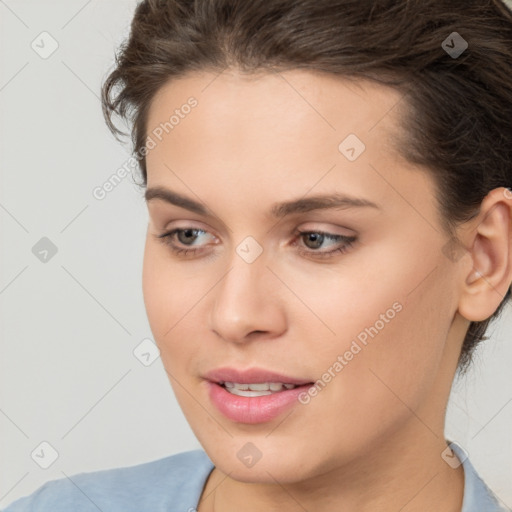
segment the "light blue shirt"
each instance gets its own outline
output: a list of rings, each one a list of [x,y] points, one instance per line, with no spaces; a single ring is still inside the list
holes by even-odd
[[[30,495],[19,499],[10,504],[3,512],[191,512],[195,512],[206,481],[215,466],[203,450],[194,450],[176,454],[157,460],[133,466],[78,474],[73,476],[48,482]],[[478,475],[467,457],[464,461],[464,453],[458,445],[451,443],[452,449],[462,461],[465,479],[463,504],[461,512],[511,512],[492,493]]]

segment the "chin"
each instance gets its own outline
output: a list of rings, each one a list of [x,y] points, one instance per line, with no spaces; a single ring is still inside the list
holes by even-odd
[[[239,482],[259,484],[275,484],[277,480],[281,484],[289,484],[301,481],[307,477],[297,472],[297,467],[287,463],[287,467],[282,467],[282,464],[261,460],[251,468],[244,468],[237,459],[232,465],[228,464],[224,464],[217,466],[223,473],[228,474],[230,478]]]
[[[304,463],[304,459],[308,455],[297,452],[291,456],[288,450],[282,452],[279,446],[273,449],[261,447],[260,451],[249,441],[235,440],[235,446],[231,447],[218,444],[207,453],[214,464],[220,471],[236,481],[247,483],[273,484],[277,481],[284,484],[289,484],[299,482],[310,477],[311,467]],[[255,444],[259,443],[255,439]],[[316,466],[319,461],[315,461]],[[253,456],[251,461],[251,453]]]

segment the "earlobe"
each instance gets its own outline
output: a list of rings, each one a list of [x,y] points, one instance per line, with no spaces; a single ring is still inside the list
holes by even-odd
[[[471,266],[466,273],[459,301],[459,313],[469,321],[482,321],[491,317],[502,301],[512,281],[512,196],[507,188],[501,187],[492,190],[482,202],[479,215],[471,221],[472,227],[468,232],[465,244],[471,257]]]

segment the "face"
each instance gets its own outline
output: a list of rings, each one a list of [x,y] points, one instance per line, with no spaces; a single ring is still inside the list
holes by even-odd
[[[454,265],[442,249],[447,239],[440,226],[430,174],[403,161],[394,149],[391,136],[399,130],[399,93],[372,83],[295,70],[284,73],[243,76],[234,71],[192,74],[165,85],[153,99],[148,117],[147,190],[165,189],[204,206],[205,212],[174,204],[158,195],[148,200],[149,219],[143,270],[143,290],[149,322],[175,395],[193,431],[216,466],[237,480],[250,482],[296,481],[363,460],[384,447],[402,446],[408,440],[443,438],[443,416],[460,346],[461,326],[455,321],[457,306]],[[280,409],[275,405],[280,399],[234,397],[205,378],[208,372],[223,367],[269,370],[314,385],[306,386]],[[345,199],[326,208],[319,200],[294,208],[276,206],[333,194]],[[227,415],[220,409],[247,407],[254,413]],[[241,461],[248,454],[260,459],[252,466]],[[173,127],[160,128],[174,112]],[[210,393],[214,385],[220,408]]]

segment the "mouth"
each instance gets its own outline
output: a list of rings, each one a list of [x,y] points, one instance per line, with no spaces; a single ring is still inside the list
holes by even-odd
[[[234,422],[250,424],[262,423],[274,420],[299,402],[302,395],[315,383],[311,381],[257,367],[241,369],[234,367],[224,367],[211,370],[202,376],[206,381],[209,400],[224,416]]]
[[[302,402],[299,397],[308,392],[309,387],[313,385],[313,382],[305,383],[295,383],[274,381],[266,382],[241,382],[221,380],[217,381],[205,380],[208,399],[217,409],[221,413],[230,420],[237,423],[252,424],[264,423],[274,420],[285,413],[288,409]]]
[[[309,386],[313,384],[312,381],[303,385],[279,382],[249,383],[241,383],[220,381],[216,383],[230,393],[234,395],[245,397],[257,397],[274,394],[293,389],[304,386]]]

